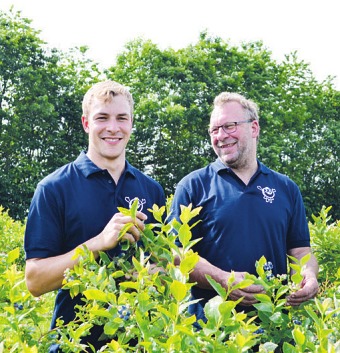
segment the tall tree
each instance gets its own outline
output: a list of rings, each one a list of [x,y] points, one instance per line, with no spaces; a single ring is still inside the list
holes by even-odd
[[[334,89],[330,79],[320,83],[316,81],[308,65],[299,60],[296,53],[289,54],[283,63],[278,64],[271,57],[271,52],[260,42],[246,43],[239,47],[233,46],[219,38],[202,33],[197,43],[176,51],[172,49],[161,50],[152,42],[138,39],[128,43],[111,68],[101,75],[96,64],[86,57],[87,47],[75,48],[70,52],[64,53],[54,49],[49,50],[39,38],[39,33],[30,27],[31,21],[12,11],[8,14],[0,13],[0,202],[14,219],[22,219],[26,216],[29,203],[37,183],[42,177],[75,157],[87,144],[80,124],[81,102],[84,91],[95,81],[105,76],[130,86],[136,102],[135,119],[135,131],[128,147],[128,158],[135,165],[160,181],[168,194],[173,193],[177,182],[192,170],[202,167],[215,159],[207,131],[213,98],[222,91],[235,91],[255,100],[260,105],[261,136],[259,143],[259,157],[268,166],[290,176],[301,188],[307,208],[307,215],[318,213],[322,205],[333,206],[333,216],[340,220],[339,179],[339,138],[340,94]]]
[[[321,83],[317,82],[307,64],[298,60],[296,53],[289,54],[283,63],[279,64],[271,58],[271,52],[260,42],[246,43],[240,47],[233,46],[217,37],[213,38],[202,32],[199,40],[196,44],[177,51],[171,49],[161,50],[152,42],[138,39],[128,43],[125,50],[118,56],[116,64],[109,69],[108,76],[124,83],[130,86],[136,100],[135,133],[128,154],[130,161],[160,181],[168,193],[172,193],[177,182],[190,171],[204,166],[215,158],[207,132],[212,101],[217,94],[223,91],[236,91],[256,101],[260,105],[261,135],[259,145],[259,157],[268,166],[291,177],[300,187],[305,199],[308,216],[318,213],[323,205],[333,205],[333,216],[340,218],[339,183],[339,93],[335,91],[330,80]]]
[[[39,32],[30,27],[31,20],[21,17],[20,12],[11,11],[7,14],[0,12],[0,151],[0,203],[7,209],[12,217],[18,219],[24,219],[37,182],[50,172],[73,158],[85,144],[85,137],[81,127],[80,119],[81,113],[81,101],[84,89],[92,80],[93,74],[96,70],[96,66],[85,58],[86,48],[75,49],[67,54],[54,49],[49,50],[39,38]]]

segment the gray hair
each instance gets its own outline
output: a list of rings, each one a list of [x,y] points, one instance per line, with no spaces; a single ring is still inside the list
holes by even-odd
[[[222,107],[225,103],[230,102],[238,102],[244,109],[248,115],[250,119],[257,120],[258,122],[259,118],[259,109],[256,103],[251,100],[246,98],[240,94],[232,92],[223,92],[216,96],[213,103],[213,110],[211,115],[213,115],[216,108],[218,108]]]

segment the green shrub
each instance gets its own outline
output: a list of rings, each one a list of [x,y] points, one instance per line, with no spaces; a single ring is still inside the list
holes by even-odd
[[[19,259],[17,263],[20,268],[23,268],[24,264],[24,252],[23,245],[24,233],[25,225],[19,221],[15,221],[8,215],[8,211],[5,211],[3,207],[0,204],[0,253],[6,254],[10,251],[16,248],[20,249]]]
[[[293,265],[297,273],[292,282],[285,283],[286,277],[271,278],[265,258],[260,258],[256,265],[258,276],[249,275],[242,283],[233,288],[233,276],[229,280],[229,290],[227,291],[209,277],[209,280],[216,291],[216,297],[209,301],[205,308],[207,322],[200,321],[201,330],[195,330],[193,324],[196,319],[188,313],[187,309],[190,302],[189,290],[192,285],[189,281],[189,275],[198,260],[197,254],[192,251],[191,228],[188,223],[200,210],[183,207],[180,220],[173,222],[171,226],[163,221],[165,209],[154,208],[153,212],[159,223],[156,227],[147,227],[142,237],[143,245],[137,249],[133,247],[129,248],[126,255],[111,261],[103,254],[99,263],[95,261],[91,253],[84,249],[79,249],[80,262],[74,269],[67,272],[64,287],[70,290],[73,295],[84,295],[84,306],[78,309],[76,320],[65,327],[61,321],[59,330],[60,338],[59,342],[66,352],[84,349],[80,340],[94,324],[103,326],[105,336],[113,340],[101,351],[110,352],[249,352],[258,349],[262,352],[272,352],[276,349],[285,352],[328,352],[339,348],[340,334],[336,323],[339,310],[339,297],[335,295],[331,298],[319,298],[308,302],[298,308],[285,306],[285,295],[296,288],[301,280],[300,274],[308,257],[302,259]],[[235,312],[236,302],[228,300],[230,291],[253,283],[262,284],[266,289],[266,294],[258,295],[259,303],[255,305],[257,311],[249,314]],[[174,242],[175,238],[170,227],[176,228],[183,247],[179,249]],[[158,272],[150,271],[153,263],[157,264],[162,270]],[[174,259],[175,255],[181,258],[180,266],[176,266]],[[128,213],[134,217],[134,210],[123,210]],[[132,256],[132,263],[126,260]]]
[[[31,352],[33,353],[38,352],[48,352],[47,348],[50,344],[48,339],[44,341],[44,336],[48,334],[48,330],[52,314],[53,307],[54,293],[50,293],[40,298],[35,298],[28,292],[24,278],[24,272],[18,268],[16,263],[19,259],[20,249],[16,248],[8,252],[8,254],[0,253],[0,352]]]
[[[329,223],[331,218],[328,214],[331,208],[332,207],[323,207],[320,212],[319,216],[312,215],[314,223],[309,223],[309,228],[310,230],[312,247],[320,267],[319,277],[321,282],[328,281],[332,283],[339,281],[340,275],[340,220],[333,223]]]
[[[189,275],[198,260],[198,255],[191,250],[195,242],[191,238],[190,220],[201,210],[183,206],[180,218],[169,225],[165,220],[169,208],[154,206],[152,211],[158,224],[148,225],[142,235],[142,245],[137,248],[124,243],[125,255],[111,260],[102,252],[99,260],[95,260],[92,253],[85,248],[78,248],[74,257],[79,257],[78,265],[65,272],[64,289],[69,290],[72,296],[82,296],[84,304],[76,309],[76,319],[68,324],[58,321],[58,326],[52,333],[48,328],[52,313],[54,293],[48,293],[38,299],[32,297],[27,291],[24,281],[24,274],[16,264],[19,258],[19,248],[0,256],[0,352],[23,353],[46,353],[51,342],[58,342],[65,352],[94,352],[80,340],[85,337],[93,325],[102,325],[103,337],[112,339],[100,352],[146,352],[150,353],[173,352],[212,352],[279,352],[290,353],[313,352],[339,352],[340,346],[339,310],[340,306],[340,286],[337,277],[325,287],[319,297],[296,308],[285,306],[285,297],[300,281],[299,275],[308,257],[293,264],[297,273],[292,282],[286,283],[284,276],[271,277],[271,268],[264,257],[256,262],[257,276],[250,275],[241,283],[233,288],[233,274],[229,279],[228,291],[208,277],[217,294],[205,307],[207,322],[200,321],[201,330],[196,330],[193,325],[196,319],[187,310],[190,303],[190,289],[193,284],[189,282]],[[265,287],[266,293],[257,296],[256,311],[246,314],[235,310],[237,302],[228,300],[231,290],[257,282]],[[175,244],[175,237],[172,231],[174,227],[184,247],[178,248]],[[130,210],[120,209],[124,213],[135,216],[136,204]],[[175,255],[181,259],[180,265],[175,265]],[[328,228],[319,226],[320,232],[329,232]],[[327,267],[333,273],[331,262]],[[128,231],[126,226],[121,235]]]

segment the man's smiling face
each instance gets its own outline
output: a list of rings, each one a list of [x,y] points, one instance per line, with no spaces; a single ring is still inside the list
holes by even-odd
[[[82,116],[82,122],[85,132],[89,134],[89,138],[88,157],[99,167],[105,169],[115,161],[125,162],[125,149],[131,135],[132,129],[132,123],[131,108],[127,99],[122,95],[117,95],[107,102],[97,99],[92,102],[90,111],[88,117]]]
[[[214,150],[217,155],[222,161],[226,165],[234,169],[244,168],[252,157],[254,158],[256,151],[256,138],[258,135],[258,121],[253,121],[248,123],[243,123],[236,126],[236,130],[230,133],[225,132],[222,127],[219,128],[217,133],[211,136],[211,143]],[[249,117],[243,107],[237,102],[231,101],[224,104],[220,107],[215,108],[212,114],[210,122],[210,130],[217,126],[221,126],[229,123],[246,121]]]

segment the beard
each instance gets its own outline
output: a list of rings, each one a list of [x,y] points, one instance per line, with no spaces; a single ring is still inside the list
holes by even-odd
[[[247,167],[251,165],[250,160],[250,156],[251,158],[252,154],[249,148],[249,146],[240,146],[236,152],[229,154],[227,154],[217,153],[222,162],[228,167],[235,170],[239,170],[246,169]]]

